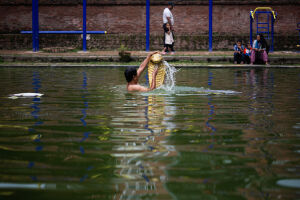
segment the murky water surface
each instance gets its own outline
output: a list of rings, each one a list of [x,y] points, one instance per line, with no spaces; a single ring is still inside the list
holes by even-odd
[[[176,75],[177,83],[174,91],[158,90],[148,93],[127,93],[125,89],[124,68],[77,68],[73,69],[63,68],[13,68],[1,68],[0,95],[0,199],[117,199],[263,199],[299,199],[300,192],[300,69],[181,69]],[[40,98],[25,98],[9,99],[9,94],[32,92],[45,94]]]

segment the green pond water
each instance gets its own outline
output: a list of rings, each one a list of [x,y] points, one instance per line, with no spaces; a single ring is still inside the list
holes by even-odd
[[[70,199],[74,200],[93,199],[210,199],[297,199],[300,195],[300,69],[181,69],[176,75],[176,86],[172,92],[161,89],[148,93],[126,93],[125,88],[124,68],[1,68],[0,91],[0,199]],[[31,97],[12,99],[8,97],[14,93],[34,92],[45,94],[40,98]],[[141,83],[146,81],[143,76]]]

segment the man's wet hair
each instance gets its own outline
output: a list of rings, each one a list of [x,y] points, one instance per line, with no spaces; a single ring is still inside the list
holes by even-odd
[[[128,83],[132,81],[133,77],[137,75],[137,69],[134,67],[130,67],[126,68],[126,69],[124,73],[126,80]]]

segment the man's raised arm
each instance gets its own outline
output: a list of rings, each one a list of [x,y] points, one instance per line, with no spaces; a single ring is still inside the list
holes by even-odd
[[[146,58],[141,64],[137,71],[137,77],[139,78],[141,74],[142,74],[146,67],[149,62],[152,55],[158,53],[158,51],[154,51],[156,52],[149,53]]]

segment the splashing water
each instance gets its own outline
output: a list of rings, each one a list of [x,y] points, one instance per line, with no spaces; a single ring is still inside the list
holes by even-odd
[[[179,71],[175,67],[170,65],[167,61],[163,61],[165,68],[166,72],[164,84],[159,88],[166,90],[167,91],[174,91],[175,87],[176,81],[175,73]]]
[[[142,95],[148,96],[151,95],[174,95],[178,96],[203,95],[235,95],[241,93],[236,91],[228,90],[213,90],[202,87],[196,87],[180,86],[176,86],[176,78],[175,76],[179,69],[177,69],[166,61],[163,61],[163,62],[165,69],[165,77],[164,84],[159,87],[155,91],[142,93]],[[155,64],[155,68],[157,68],[159,64]]]

